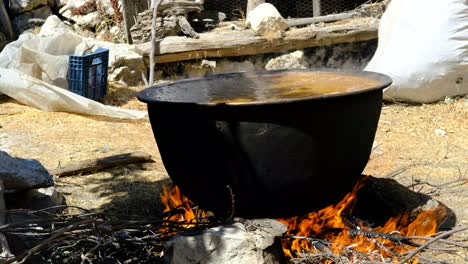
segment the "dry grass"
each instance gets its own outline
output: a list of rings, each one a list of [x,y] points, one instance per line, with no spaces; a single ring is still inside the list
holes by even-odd
[[[365,172],[375,175],[387,175],[402,168],[406,168],[403,172],[395,176],[396,180],[407,185],[417,185],[413,188],[422,192],[429,192],[434,191],[433,196],[448,205],[456,211],[462,224],[467,224],[466,213],[468,201],[467,185],[468,169],[468,99],[459,99],[454,102],[415,106],[398,104],[387,105],[383,109],[376,138],[375,149]],[[465,179],[464,184],[456,188],[436,191],[434,186],[452,182]],[[437,130],[445,131],[445,135],[437,134]],[[452,192],[461,194],[453,198]]]
[[[0,101],[0,149],[7,151],[11,154],[19,157],[37,159],[48,169],[54,169],[74,161],[104,157],[110,155],[136,151],[142,151],[151,154],[155,162],[148,164],[122,167],[90,175],[65,178],[57,180],[57,185],[61,191],[65,193],[67,203],[90,209],[111,207],[120,210],[132,211],[135,206],[149,213],[158,211],[160,182],[165,182],[167,176],[159,155],[149,122],[145,120],[129,122],[57,112],[43,112],[17,103],[3,95]],[[123,96],[114,98],[110,96],[108,100],[118,102],[123,107],[145,110],[146,106],[135,99],[134,94],[125,101]]]

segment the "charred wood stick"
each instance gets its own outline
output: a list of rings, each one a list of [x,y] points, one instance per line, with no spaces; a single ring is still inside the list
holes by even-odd
[[[60,177],[75,175],[83,173],[89,173],[118,166],[123,165],[131,164],[141,162],[147,162],[151,160],[151,155],[141,152],[132,152],[134,153],[129,153],[117,155],[96,159],[90,160],[86,160],[73,164],[68,165],[62,168],[49,171],[49,173],[55,176]]]
[[[461,227],[452,229],[452,230],[445,232],[442,233],[426,242],[422,245],[414,250],[408,255],[404,258],[399,261],[398,264],[403,264],[410,260],[420,252],[422,251],[432,244],[442,239],[450,236],[450,235],[468,230],[468,226],[463,226]]]
[[[328,246],[334,244],[331,242],[326,240],[309,237],[303,236],[287,235],[283,235],[282,238],[291,239],[295,240],[296,239],[303,240],[307,240],[313,243],[318,243],[318,242],[323,244],[324,245]]]
[[[289,27],[293,27],[309,25],[311,24],[318,23],[332,22],[342,20],[349,19],[357,16],[360,14],[357,12],[351,12],[349,13],[336,14],[330,15],[313,17],[305,18],[297,18],[287,19],[287,20]]]
[[[348,232],[349,235],[353,237],[354,236],[361,235],[370,238],[382,238],[397,243],[412,243],[409,238],[399,235],[389,234],[373,231],[350,229]]]

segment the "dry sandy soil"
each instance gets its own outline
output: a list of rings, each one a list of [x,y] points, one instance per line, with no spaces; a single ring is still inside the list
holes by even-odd
[[[71,162],[117,154],[136,151],[145,151],[153,156],[153,163],[124,166],[93,174],[56,179],[56,184],[59,190],[64,193],[68,204],[91,209],[111,209],[126,213],[145,214],[156,214],[160,212],[159,194],[162,185],[170,183],[162,163],[148,120],[129,122],[64,113],[43,112],[20,104],[4,96],[0,96],[0,149],[18,157],[37,159],[48,169],[58,168]],[[468,224],[468,98],[464,97],[450,102],[426,105],[389,104],[384,106],[372,156],[365,173],[380,177],[392,177],[401,183],[417,191],[428,194],[453,209],[457,216],[459,226]],[[126,108],[145,110],[145,106],[134,98],[135,92],[142,88],[125,88],[112,86],[106,102]],[[455,257],[456,264],[466,260],[467,250]],[[467,240],[467,233],[458,235]]]

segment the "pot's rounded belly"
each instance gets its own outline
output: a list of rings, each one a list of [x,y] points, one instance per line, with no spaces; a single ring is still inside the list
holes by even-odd
[[[336,99],[317,104],[284,105],[280,104],[272,108],[252,110],[251,116],[244,113],[236,117],[241,120],[233,120],[233,115],[229,115],[231,121],[221,120],[213,120],[204,116],[191,116],[185,119],[167,117],[163,118],[153,115],[151,119],[154,132],[164,164],[170,176],[185,195],[202,208],[220,214],[229,214],[232,207],[232,191],[234,195],[235,215],[245,217],[278,217],[291,216],[316,210],[337,202],[352,189],[368,160],[374,138],[381,107],[381,91],[370,94],[357,96],[351,100]],[[245,119],[255,119],[259,121],[240,121]]]

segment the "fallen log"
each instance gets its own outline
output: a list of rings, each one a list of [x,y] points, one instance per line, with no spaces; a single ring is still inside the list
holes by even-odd
[[[272,53],[320,46],[371,40],[377,38],[379,20],[374,18],[356,18],[340,24],[321,27],[312,26],[304,28],[292,29],[286,32],[284,37],[278,39],[270,40],[261,36],[256,36],[253,31],[249,30],[221,33],[212,32],[199,34],[199,39],[194,39],[182,37],[167,37],[159,42],[159,48],[155,52],[155,58],[158,63],[165,63],[210,58],[231,57]],[[140,44],[136,46],[144,55],[148,57],[151,51],[151,42]]]
[[[49,173],[57,177],[62,177],[94,172],[118,166],[136,163],[143,162],[147,162],[151,160],[151,156],[149,154],[141,152],[132,152],[134,153],[129,153],[111,156],[97,159],[87,160],[81,161],[76,163],[70,164],[58,169],[50,170],[49,169]]]

